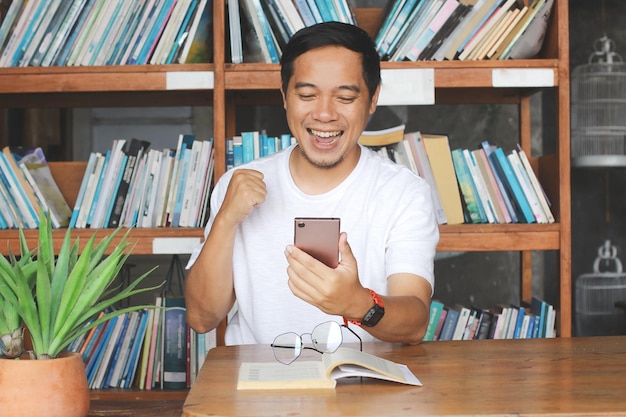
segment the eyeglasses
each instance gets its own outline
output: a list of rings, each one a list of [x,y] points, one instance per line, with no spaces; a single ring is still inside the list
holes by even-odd
[[[343,334],[342,329],[344,328],[351,332],[358,340],[361,352],[362,350],[362,341],[358,334],[348,327],[333,321],[328,321],[316,326],[311,333],[306,333],[301,335],[291,332],[282,334],[276,337],[271,345],[276,360],[284,364],[290,364],[300,357],[304,349],[309,349],[321,353],[331,353],[337,350],[343,344]],[[313,346],[305,346],[302,336],[309,335]]]

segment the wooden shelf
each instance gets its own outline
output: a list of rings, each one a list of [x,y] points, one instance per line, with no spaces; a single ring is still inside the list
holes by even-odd
[[[412,62],[384,62],[380,65],[383,70],[404,69],[410,68],[419,69],[434,69],[434,76],[435,88],[493,88],[493,73],[502,70],[512,71],[517,69],[530,70],[546,70],[552,72],[554,78],[553,87],[559,86],[559,69],[558,60],[552,59],[532,59],[534,60],[486,61],[450,61],[436,62],[432,61]],[[226,64],[224,78],[225,90],[271,90],[280,88],[280,68],[278,64],[248,63],[250,64]],[[534,89],[545,86],[530,86],[523,89]]]
[[[214,64],[177,64],[175,65],[144,65],[73,67],[36,67],[4,68],[0,69],[0,93],[45,93],[60,92],[64,93],[79,92],[113,92],[170,91],[182,89],[187,90],[207,90],[212,89],[212,79],[209,85],[200,82],[207,82],[206,78],[213,78]],[[192,81],[188,87],[184,88],[177,84],[176,76],[186,73]]]

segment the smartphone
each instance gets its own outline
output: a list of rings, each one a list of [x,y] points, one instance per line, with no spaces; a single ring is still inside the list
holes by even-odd
[[[340,231],[340,218],[314,218],[298,217],[294,219],[294,245],[317,259],[332,268],[338,267],[339,259],[339,254],[338,243]]]

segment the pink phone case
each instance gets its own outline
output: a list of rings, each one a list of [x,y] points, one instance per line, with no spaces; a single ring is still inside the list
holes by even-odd
[[[332,268],[337,267],[339,260],[338,242],[340,231],[340,218],[309,218],[299,217],[294,219],[294,245],[322,262]]]

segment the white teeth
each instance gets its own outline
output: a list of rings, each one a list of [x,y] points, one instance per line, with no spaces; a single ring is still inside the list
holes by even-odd
[[[323,138],[329,138],[337,136],[339,136],[342,132],[343,131],[326,132],[319,131],[311,129],[310,132],[314,135]]]

